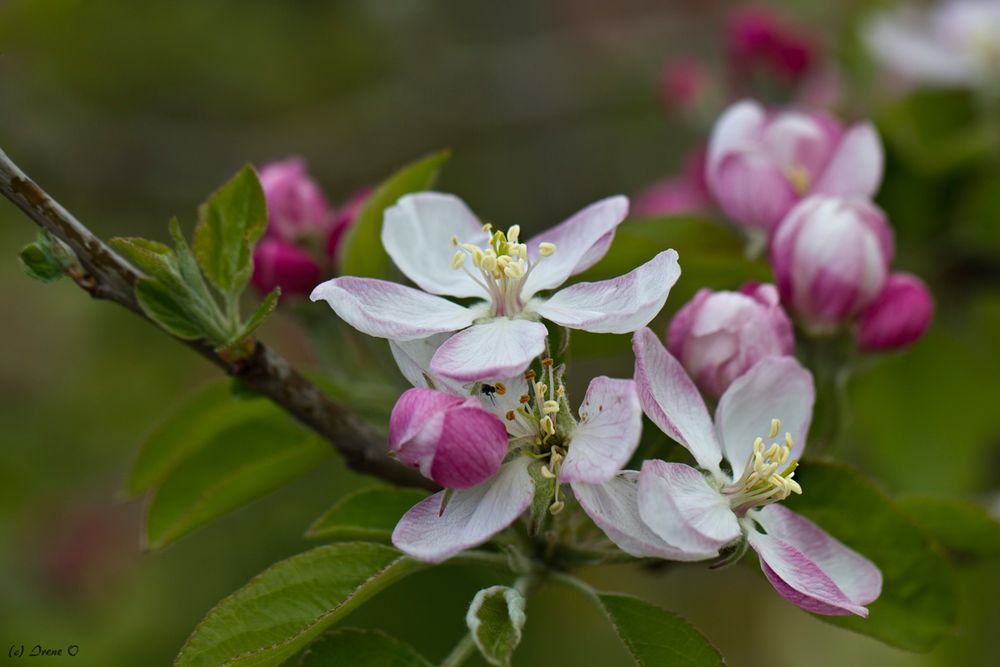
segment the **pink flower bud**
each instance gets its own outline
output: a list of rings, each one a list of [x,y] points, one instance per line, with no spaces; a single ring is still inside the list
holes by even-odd
[[[305,240],[322,241],[328,234],[332,224],[332,217],[328,202],[320,189],[307,173],[304,161],[298,158],[292,158],[267,164],[258,171],[268,208],[268,221],[267,236],[293,243]]]
[[[394,407],[390,418],[389,447],[403,463],[419,470],[426,477],[446,488],[462,489],[472,487],[494,475],[499,470],[507,449],[507,432],[502,420],[481,408],[479,400],[471,396],[464,398],[425,388],[412,388],[403,393]]]
[[[660,81],[660,92],[665,106],[669,109],[683,110],[695,106],[704,93],[708,82],[708,75],[706,67],[701,61],[691,58],[683,58],[666,63],[662,73]]]
[[[795,342],[791,321],[780,305],[778,291],[772,284],[748,283],[739,292],[700,290],[691,301],[681,308],[671,322],[667,336],[667,348],[677,358],[703,391],[718,398],[734,380],[747,371],[764,357],[793,355]]]
[[[327,239],[326,252],[328,259],[335,260],[345,233],[355,222],[358,214],[374,188],[367,187],[359,190],[352,194],[335,215],[329,235]]]
[[[885,284],[893,253],[893,235],[883,212],[876,206],[865,199],[822,196],[813,196],[803,201],[794,208],[775,230],[770,247],[770,261],[782,300],[802,322],[805,326],[816,333],[826,333],[850,321],[879,295]]]
[[[883,155],[880,139],[871,123],[859,123],[845,130],[837,121],[822,113],[807,113],[793,110],[769,113],[758,103],[746,100],[730,107],[722,114],[713,129],[709,144],[706,171],[707,186],[723,211],[737,224],[768,232],[803,198],[812,194],[871,197],[877,189],[882,177]]]
[[[263,293],[270,292],[275,286],[280,286],[284,295],[308,295],[323,278],[322,269],[308,252],[290,243],[274,238],[264,238],[255,248],[253,257],[254,265],[252,284]]]
[[[934,308],[932,296],[923,281],[913,275],[902,273],[891,274],[878,298],[862,313],[858,323],[857,338],[859,346],[866,350],[890,350],[907,346],[919,339],[926,331],[932,319]]]
[[[711,210],[711,199],[704,179],[705,169],[705,150],[697,150],[686,157],[683,172],[678,176],[661,180],[647,187],[635,196],[631,209],[632,214],[638,216],[662,216],[684,214],[703,214]]]
[[[736,75],[744,78],[758,72],[773,75],[793,82],[798,80],[808,72],[814,60],[815,45],[806,35],[782,21],[771,11],[762,7],[737,10],[729,16],[726,32],[727,49],[731,67]]]

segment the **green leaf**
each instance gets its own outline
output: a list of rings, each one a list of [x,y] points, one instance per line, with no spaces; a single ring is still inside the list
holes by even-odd
[[[261,326],[275,309],[278,303],[281,293],[281,287],[275,287],[272,291],[267,294],[264,299],[247,322],[242,327],[239,333],[228,341],[226,345],[230,347],[237,346]]]
[[[956,604],[953,579],[947,561],[905,512],[871,482],[847,466],[807,461],[796,470],[796,477],[804,492],[785,501],[787,507],[807,517],[842,542],[874,562],[883,573],[882,595],[869,606],[869,618],[818,616],[822,620],[869,635],[897,647],[914,651],[928,651],[950,632],[954,625]]]
[[[185,459],[170,472],[155,491],[147,512],[146,541],[150,548],[161,548],[197,527],[280,486],[315,466],[330,454],[331,448],[317,437],[311,435],[285,414],[251,417],[218,431],[196,452]]]
[[[608,593],[595,593],[596,597],[619,637],[639,666],[702,667],[724,665],[723,658],[701,633],[681,617],[633,596]]]
[[[505,586],[493,586],[479,591],[474,598],[466,615],[466,622],[473,640],[484,659],[492,665],[503,667],[510,665],[513,652],[521,641],[522,629],[526,620],[525,609],[525,599],[516,589]]]
[[[200,209],[200,221],[195,230],[194,239],[194,249],[205,275],[229,298],[237,296],[249,281],[253,269],[252,258],[253,246],[263,233],[267,223],[267,214],[265,198],[256,173],[251,166],[247,165],[209,198]]]
[[[351,628],[344,628],[328,633],[308,647],[300,659],[299,667],[431,667],[430,663],[409,645],[379,630]]]
[[[306,538],[320,540],[353,540],[388,541],[396,524],[405,512],[428,495],[424,492],[414,489],[396,488],[379,486],[362,489],[343,497],[313,523],[306,532]]]
[[[399,198],[410,193],[426,190],[432,187],[443,164],[450,156],[450,151],[442,150],[405,166],[380,184],[366,200],[342,242],[339,260],[341,274],[347,275],[384,278],[391,275],[392,263],[381,243],[381,232],[384,210],[396,203]]]
[[[57,239],[50,237],[48,233],[43,230],[39,230],[35,241],[23,247],[18,256],[20,266],[26,275],[42,282],[52,282],[62,277],[66,271],[77,259],[70,249]]]
[[[117,237],[110,240],[109,244],[119,253],[142,272],[168,285],[180,283],[179,269],[175,252],[167,245],[154,241],[138,237]]]
[[[138,303],[145,314],[167,332],[179,338],[193,340],[208,337],[200,324],[190,315],[191,305],[186,294],[173,292],[169,290],[158,281],[149,277],[142,277],[136,282],[135,290]]]
[[[175,661],[175,667],[265,666],[278,665],[296,653],[312,640],[378,592],[423,566],[386,546],[368,543],[341,543],[316,548],[278,563],[253,579],[245,586],[219,603],[194,630]]]
[[[910,496],[897,501],[919,527],[940,545],[949,551],[962,556],[986,558],[1000,556],[1000,523],[984,508],[976,504],[958,499],[923,496]]]
[[[222,380],[210,384],[182,402],[165,418],[158,425],[144,443],[126,484],[126,493],[135,496],[161,484],[180,463],[205,446],[219,433],[237,424],[256,418],[281,415],[282,411],[267,400],[240,400],[232,396],[229,381]]]

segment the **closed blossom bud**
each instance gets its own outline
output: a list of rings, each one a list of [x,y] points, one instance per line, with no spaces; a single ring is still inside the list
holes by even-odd
[[[367,187],[354,192],[338,210],[334,217],[332,226],[326,244],[326,255],[331,260],[336,260],[340,246],[346,232],[355,222],[358,214],[371,193],[373,188]]]
[[[883,153],[880,139],[871,123],[859,123],[845,129],[835,120],[823,114],[794,111],[769,112],[756,102],[745,100],[728,108],[720,117],[712,131],[708,149],[706,176],[708,187],[719,206],[733,222],[761,234],[768,234],[802,198],[815,194],[872,197],[882,179]]]
[[[326,239],[333,223],[332,215],[328,202],[319,187],[308,175],[304,161],[298,158],[292,158],[267,164],[259,170],[259,177],[267,205],[268,213],[267,236],[293,243],[308,240],[320,243]]]
[[[701,289],[693,299],[680,309],[671,322],[667,336],[667,348],[677,358],[703,391],[718,398],[734,380],[765,357],[790,355],[794,353],[794,335],[791,321],[780,305],[778,291],[772,284],[749,283],[737,292]]]
[[[253,254],[254,268],[252,278],[253,285],[262,293],[270,292],[275,286],[280,286],[284,295],[308,295],[315,286],[323,277],[322,269],[308,252],[290,243],[274,238],[265,238],[256,247]]]
[[[709,74],[704,63],[694,58],[684,57],[667,63],[662,71],[660,83],[660,89],[662,100],[668,109],[684,110],[695,106],[704,95],[709,84]]]
[[[791,26],[768,9],[761,7],[752,7],[732,12],[728,17],[725,35],[730,68],[737,77],[746,78],[759,74],[767,75],[789,82],[797,82],[808,72],[815,59],[816,44],[803,32]]]
[[[782,301],[806,328],[816,333],[827,333],[849,322],[876,298],[884,287],[893,253],[893,234],[883,213],[878,207],[864,199],[821,196],[814,196],[805,200],[795,207],[776,229],[770,247],[770,261]]]
[[[462,489],[471,487],[491,477],[499,470],[507,449],[507,430],[501,420],[481,407],[478,399],[471,397],[464,398],[425,388],[412,388],[403,393],[392,410],[390,419],[389,446],[401,462],[419,470],[421,474],[446,488]]]
[[[857,340],[860,347],[866,350],[889,350],[904,347],[916,341],[925,333],[932,319],[934,308],[932,296],[923,281],[913,275],[902,273],[895,273],[890,275],[882,291],[873,303],[867,307],[860,317],[857,329]]]

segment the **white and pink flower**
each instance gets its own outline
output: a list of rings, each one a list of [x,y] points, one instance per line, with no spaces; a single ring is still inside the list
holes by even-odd
[[[702,390],[714,397],[719,397],[732,382],[763,358],[794,354],[795,343],[792,323],[781,306],[777,289],[771,284],[749,283],[737,291],[716,291],[702,289],[676,313],[668,329],[667,346]]]
[[[881,181],[884,161],[882,145],[874,126],[866,121],[845,128],[834,119],[822,113],[809,113],[792,110],[770,113],[756,101],[744,100],[728,108],[717,121],[709,142],[706,175],[709,189],[722,209],[734,222],[758,234],[768,234],[802,198],[816,194],[870,197],[875,193]]]
[[[365,334],[397,341],[410,341],[444,333],[458,332],[438,347],[430,364],[433,373],[462,383],[520,374],[543,350],[547,331],[541,318],[566,327],[601,333],[630,333],[648,323],[662,308],[670,289],[680,275],[676,252],[668,249],[626,275],[600,282],[575,284],[544,298],[538,294],[561,286],[568,278],[594,265],[607,251],[616,229],[628,212],[628,200],[617,196],[592,204],[564,222],[522,244],[517,224],[502,232],[482,224],[461,200],[451,195],[427,192],[405,196],[385,212],[381,242],[397,266],[420,290],[377,279],[343,277],[324,282],[314,289],[310,299],[327,301],[340,317]],[[476,299],[472,305],[461,305],[442,297]]]
[[[682,367],[648,328],[635,333],[636,382],[643,411],[659,428],[690,451],[699,467],[647,459],[640,472],[626,471],[608,483],[574,485],[574,492],[582,507],[616,544],[632,556],[694,561],[718,557],[724,549],[748,545],[757,552],[764,573],[781,596],[807,611],[826,615],[867,614],[866,606],[880,595],[882,578],[879,568],[803,517],[775,503],[802,490],[793,477],[811,419],[814,391],[811,375],[793,357],[769,357],[733,382],[720,399],[713,423],[695,386]],[[785,428],[783,439],[767,445]]]

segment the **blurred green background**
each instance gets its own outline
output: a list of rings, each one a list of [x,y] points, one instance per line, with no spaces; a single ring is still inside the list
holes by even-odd
[[[454,151],[438,187],[458,194],[486,218],[531,229],[550,225],[596,198],[637,189],[680,168],[684,154],[707,136],[665,113],[656,85],[664,59],[691,51],[710,60],[721,58],[720,27],[728,2],[587,1],[474,3],[379,0],[365,3],[283,2],[150,3],[0,0],[0,147],[98,234],[165,238],[165,220],[176,214],[190,230],[198,203],[241,165],[301,154],[335,203],[419,155],[447,145]],[[210,606],[273,562],[308,547],[301,533],[335,499],[366,482],[332,460],[292,484],[155,554],[140,551],[142,501],[124,501],[119,490],[142,439],[177,403],[215,375],[215,369],[123,309],[90,301],[69,281],[45,287],[21,274],[14,255],[35,233],[30,222],[8,204],[0,204],[3,341],[0,352],[0,653],[13,644],[81,647],[72,665],[166,665]],[[850,113],[874,115],[889,143],[889,173],[879,199],[898,232],[898,267],[922,274],[935,293],[939,312],[929,335],[909,352],[876,360],[850,384],[851,427],[836,456],[851,460],[895,494],[932,493],[995,503],[1000,481],[1000,422],[995,378],[1000,377],[1000,206],[996,152],[936,164],[922,125],[908,135],[895,115],[906,110],[862,89],[845,107]],[[956,634],[928,655],[912,655],[820,622],[779,599],[754,566],[711,572],[698,565],[657,573],[608,566],[585,574],[597,586],[637,593],[689,618],[734,665],[987,665],[1000,656],[1000,573],[994,561],[960,567],[962,605]],[[384,627],[439,660],[464,632],[464,609],[477,589],[494,581],[488,571],[446,567],[403,582],[361,609],[347,624]],[[552,588],[530,601],[527,631],[515,664],[631,664],[609,627],[574,593]],[[790,8],[863,83],[866,74],[848,36],[859,3],[811,2]],[[267,324],[263,338],[304,365],[314,357],[296,323],[286,314]],[[675,245],[682,259],[704,260],[706,240],[688,232]],[[667,305],[676,310],[706,272],[691,272]],[[577,375],[628,368],[599,358],[581,363]],[[713,286],[734,288],[748,276],[719,270]],[[965,100],[942,122],[947,132],[964,125]],[[433,615],[421,611],[420,598],[432,594],[441,602]],[[37,659],[37,664],[63,664],[68,658]]]

